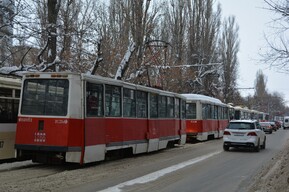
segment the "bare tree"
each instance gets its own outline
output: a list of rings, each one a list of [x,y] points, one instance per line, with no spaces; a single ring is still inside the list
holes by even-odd
[[[286,101],[284,99],[284,95],[281,94],[277,92],[273,92],[272,94],[269,94],[268,104],[267,105],[269,114],[271,119],[273,120],[275,116],[283,116],[286,109]]]
[[[21,19],[18,19],[19,29],[24,28],[17,35],[22,40],[24,48],[29,41],[30,45],[24,49],[31,53],[39,50],[38,58],[40,65],[32,65],[38,70],[56,70],[50,64],[57,64],[60,70],[65,70],[94,73],[113,78],[116,78],[149,85],[160,81],[163,88],[179,92],[195,92],[213,96],[218,95],[220,70],[215,63],[220,63],[217,50],[217,44],[220,27],[220,17],[221,11],[219,6],[214,12],[213,0],[202,0],[161,1],[157,3],[149,0],[134,1],[130,0],[112,0],[108,3],[101,4],[100,1],[86,0],[69,0],[63,1],[49,0],[43,1],[33,0],[33,4],[26,7],[26,12]],[[157,8],[161,6],[166,7],[162,10]]]
[[[263,70],[258,70],[256,74],[255,87],[255,93],[254,98],[256,105],[257,106],[253,107],[261,111],[267,111],[268,109],[268,104],[267,106],[269,99],[269,94],[267,90],[266,83],[267,85],[267,78],[262,71]]]
[[[255,92],[254,96],[250,97],[248,97],[246,102],[250,108],[269,113],[270,117],[269,116],[270,120],[274,120],[274,116],[281,116],[285,114],[288,109],[288,107],[286,107],[286,102],[284,99],[284,95],[281,94],[277,92],[270,93],[267,89],[267,78],[262,71],[263,70],[259,70],[256,74],[255,87]]]
[[[128,67],[131,56],[134,53],[135,49],[135,44],[133,43],[131,43],[131,46],[130,44],[126,53],[117,70],[115,77],[115,79],[121,79],[124,75],[125,72]]]
[[[177,1],[171,0],[166,4],[165,4],[162,11],[164,16],[160,23],[161,29],[158,31],[160,35],[159,39],[169,42],[171,46],[168,52],[166,60],[166,66],[170,67],[171,66],[179,66],[184,64],[186,60],[186,30],[188,26],[187,22],[188,20],[188,1],[184,0]],[[164,79],[166,86],[165,88],[172,91],[181,92],[184,85],[184,71],[181,67],[179,68],[166,68],[169,69],[165,71],[166,77],[165,75]]]
[[[263,53],[261,53],[262,58],[261,60],[267,65],[276,69],[281,72],[285,73],[289,73],[289,64],[288,66],[289,61],[288,34],[289,23],[288,21],[289,11],[288,6],[288,1],[286,0],[264,0],[267,4],[269,6],[269,10],[276,13],[280,15],[280,17],[276,19],[274,19],[274,25],[278,26],[274,28],[276,33],[274,34],[274,38],[272,39],[271,37],[265,36],[266,41],[268,46],[267,49],[263,50]]]
[[[106,75],[109,76],[120,79],[129,79],[134,82],[147,84],[147,79],[142,76],[145,73],[146,69],[144,61],[145,47],[146,43],[150,38],[155,25],[154,22],[158,12],[156,8],[151,6],[151,0],[145,0],[138,1],[128,0],[130,1],[123,0],[119,1],[111,0],[109,7],[109,20],[103,23],[101,30],[103,35],[102,41],[104,46],[103,49],[103,58],[108,58],[103,60],[102,64],[105,68]],[[107,20],[103,16],[102,20]],[[129,53],[130,58],[127,57],[129,52]],[[113,53],[114,57],[110,54]],[[106,53],[105,50],[109,50]]]
[[[110,77],[115,79],[117,72],[119,65],[122,61],[130,44],[131,40],[130,35],[131,37],[130,28],[130,19],[129,15],[131,3],[130,1],[126,1],[110,0],[110,3],[106,9],[100,10],[95,13],[99,23],[98,27],[101,38],[102,46],[102,53],[103,61],[97,71],[98,74]],[[124,72],[128,69],[126,68]],[[121,75],[121,80],[123,77]],[[121,74],[124,75],[124,73]]]
[[[56,57],[57,53],[57,25],[56,27],[57,23],[58,13],[61,5],[60,0],[48,0],[47,5],[48,3],[48,29],[47,27],[48,35],[48,39],[47,43],[48,47],[48,59],[47,61],[49,64],[55,62]],[[56,69],[55,65],[52,65],[52,71],[56,71]]]
[[[222,86],[223,98],[225,102],[230,103],[230,102],[234,103],[234,99],[235,99],[234,95],[236,94],[237,74],[238,68],[238,61],[237,54],[239,50],[239,43],[238,32],[239,28],[237,24],[236,23],[235,18],[234,16],[230,16],[230,17],[224,20],[222,33],[221,38],[219,42],[220,58],[221,56],[222,66],[222,73],[221,78]]]
[[[58,13],[61,5],[60,1],[56,0],[48,0],[43,2],[41,1],[35,1],[34,4],[28,4],[24,3],[25,7],[27,10],[22,13],[20,17],[18,17],[16,21],[18,25],[15,27],[22,29],[18,32],[23,34],[22,38],[26,41],[32,38],[38,42],[39,52],[37,56],[39,64],[38,66],[34,65],[37,69],[42,71],[49,70],[56,71],[56,64],[60,63],[57,57],[57,23]],[[38,16],[39,22],[34,22],[36,16]],[[21,39],[21,36],[18,36],[20,34],[15,34]],[[36,44],[31,43],[33,47]],[[20,5],[24,2],[19,2]]]
[[[73,42],[76,31],[79,14],[81,5],[75,2],[75,0],[69,0],[64,2],[63,3],[62,9],[60,9],[59,16],[60,14],[59,23],[62,23],[61,24],[59,28],[62,47],[59,56],[62,62],[68,62],[66,63],[72,62],[73,52]]]
[[[137,77],[136,73],[140,74],[140,73],[144,74],[147,69],[147,63],[145,63],[145,58],[146,42],[150,40],[154,27],[156,27],[155,22],[156,16],[158,15],[158,11],[157,7],[152,6],[152,2],[149,0],[141,0],[137,1],[131,0],[131,10],[129,11],[129,15],[127,15],[130,21],[130,25],[131,41],[135,43],[135,53],[133,61],[134,61],[134,65],[131,65],[131,68],[127,70],[129,78],[133,73],[133,76]],[[142,76],[139,78],[135,78],[134,81],[135,83],[150,84],[149,79]],[[141,72],[138,70],[141,69]]]
[[[16,58],[14,54],[15,53],[19,53],[18,50],[13,47],[14,28],[16,19],[15,18],[20,15],[21,15],[23,10],[25,9],[25,5],[20,4],[19,1],[21,0],[4,0],[0,2],[0,66],[4,66],[9,67],[13,66],[15,64],[19,65],[19,63],[14,63],[14,62]],[[18,55],[17,59],[18,57],[19,59],[19,54]]]
[[[97,26],[94,11],[95,10],[97,1],[91,0],[81,0],[77,1],[73,0],[59,1],[45,1],[33,0],[29,3],[19,0],[17,6],[22,8],[20,13],[14,20],[15,32],[14,36],[16,40],[17,54],[13,54],[18,58],[22,55],[29,59],[30,62],[23,59],[15,59],[15,61],[24,61],[24,64],[28,64],[27,69],[32,67],[36,70],[55,70],[54,66],[57,65],[57,70],[68,70],[72,71],[85,72],[93,68],[94,64],[98,65],[101,60],[99,51],[96,49],[100,48],[100,44],[101,40],[97,32]],[[49,12],[49,6],[50,2],[53,9],[50,14]],[[34,58],[38,58],[38,64],[36,63]],[[25,50],[29,50],[27,54]],[[38,54],[34,53],[38,50]],[[50,17],[50,19],[48,18],[48,13]]]
[[[203,0],[194,0],[188,5],[190,15],[189,16],[188,40],[187,57],[187,63],[191,65],[194,64],[199,64],[198,68],[191,68],[193,75],[187,82],[188,86],[186,88],[188,92],[195,91],[193,92],[201,93],[206,95],[215,96],[217,93],[216,87],[214,82],[218,79],[217,71],[217,67],[211,63],[216,63],[217,59],[216,54],[216,47],[220,25],[220,15],[221,11],[219,6],[216,12],[213,11],[213,1],[211,0],[201,1]]]
[[[255,87],[255,95],[261,98],[266,96],[268,94],[267,91],[266,85],[267,83],[267,78],[262,71],[263,70],[259,70],[259,72],[258,70],[256,74]]]

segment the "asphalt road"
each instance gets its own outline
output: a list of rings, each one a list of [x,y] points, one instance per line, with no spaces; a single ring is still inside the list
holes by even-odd
[[[222,150],[222,139],[214,140],[181,146],[152,153],[132,156],[128,158],[124,158],[87,165],[83,167],[67,166],[56,166],[37,164],[32,163],[27,166],[8,168],[4,168],[0,170],[0,191],[14,192],[19,191],[29,192],[48,191],[62,191],[60,192],[73,191],[91,192],[102,191],[110,192],[133,191],[146,191],[151,192],[158,191],[171,192],[213,192],[246,192],[248,187],[251,183],[252,178],[283,148],[289,136],[289,130],[280,129],[272,134],[267,134],[267,142],[266,149],[259,152],[254,152],[246,149],[240,150],[233,150],[226,152]]]
[[[161,153],[172,153],[173,157],[171,158],[173,163],[164,167],[161,165],[166,164],[168,157],[159,154],[155,154],[155,166],[160,168],[144,175],[139,171],[135,173],[135,178],[124,181],[120,183],[108,182],[109,185],[102,190],[107,191],[178,191],[182,192],[189,191],[213,192],[236,191],[246,191],[247,186],[250,184],[252,178],[261,170],[262,166],[271,160],[275,156],[277,152],[281,150],[283,145],[289,136],[289,131],[281,129],[271,134],[267,134],[267,144],[266,149],[259,152],[255,152],[245,149],[232,150],[228,152],[222,151],[222,139],[190,145],[190,150],[184,149],[180,149],[172,151],[165,151]],[[142,169],[146,170],[150,168],[145,166],[145,161],[142,166]],[[112,176],[111,181],[116,179]]]

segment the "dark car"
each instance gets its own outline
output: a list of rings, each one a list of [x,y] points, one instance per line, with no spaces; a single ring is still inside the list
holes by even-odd
[[[281,128],[282,126],[280,121],[274,121],[277,127],[277,129]]]
[[[275,122],[271,121],[273,122],[269,122],[271,125],[273,130],[276,131],[278,130],[278,128]]]
[[[270,122],[259,122],[260,125],[265,133],[267,133],[272,134],[273,130],[273,128]]]

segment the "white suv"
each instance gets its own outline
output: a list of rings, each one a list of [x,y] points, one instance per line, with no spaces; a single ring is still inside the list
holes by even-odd
[[[224,143],[223,144],[223,148],[226,152],[227,151],[232,147],[246,147],[254,149],[257,153],[261,149],[265,149],[266,145],[266,137],[265,133],[262,129],[258,122],[254,120],[232,120],[224,131],[223,139]]]

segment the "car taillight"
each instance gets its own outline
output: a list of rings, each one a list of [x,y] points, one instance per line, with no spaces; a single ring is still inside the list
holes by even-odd
[[[222,135],[231,135],[229,131],[224,131],[224,134]]]
[[[251,136],[257,136],[256,132],[250,132],[246,135]]]

